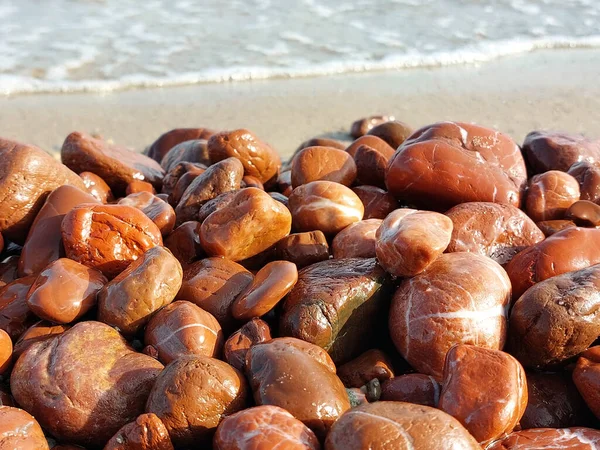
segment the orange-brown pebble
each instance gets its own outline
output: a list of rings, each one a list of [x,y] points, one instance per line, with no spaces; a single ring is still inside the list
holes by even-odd
[[[353,223],[338,233],[333,240],[332,245],[333,258],[369,258],[376,257],[375,245],[376,241],[376,233],[382,222],[382,219],[370,219]]]
[[[39,424],[32,415],[21,409],[8,406],[0,406],[0,449],[5,450],[48,450],[49,447],[43,432]]]
[[[285,409],[271,405],[264,405],[246,409],[229,416],[222,420],[218,427],[213,441],[215,450],[244,450],[273,449],[278,448],[288,450],[320,450],[320,444],[314,433]]]
[[[156,193],[156,192],[152,184],[141,180],[134,180],[127,185],[125,193],[127,196],[131,194],[136,193],[143,192]]]
[[[298,272],[295,264],[287,261],[274,261],[269,263],[259,270],[254,279],[253,283],[236,299],[232,305],[232,313],[235,318],[241,320],[248,320],[254,317],[259,317],[265,314],[274,308],[283,297],[288,294],[298,280]]]
[[[548,220],[558,220],[563,219],[566,211],[573,203],[580,199],[580,190],[578,181],[570,175],[564,172],[553,170],[535,176],[531,179],[526,198],[525,208],[528,215],[536,222]]]
[[[349,187],[357,177],[357,168],[355,163],[351,156],[345,151],[329,147],[309,147],[300,151],[294,158],[291,167],[291,180],[293,188],[314,181],[323,180],[336,182]]]
[[[288,235],[291,229],[292,216],[286,207],[272,198],[268,193],[256,188],[246,188],[239,191],[227,206],[211,214],[205,219],[200,228],[200,237],[202,246],[206,253],[212,256],[222,256],[234,261],[240,261],[253,257],[275,245],[279,240]]]
[[[527,406],[528,394],[525,372],[520,363],[513,357],[505,352],[468,345],[459,344],[451,348],[446,355],[443,384],[438,407],[459,420],[484,447],[514,429],[523,415]]]
[[[377,231],[375,249],[378,260],[387,272],[395,276],[413,276],[422,272],[438,258],[448,246],[451,240],[453,225],[451,219],[440,213],[407,209],[398,209],[388,215]]]
[[[268,324],[259,318],[254,318],[246,323],[229,337],[225,343],[223,351],[225,361],[240,371],[244,371],[246,363],[246,355],[248,351],[253,345],[271,340],[271,332]]]
[[[155,414],[149,413],[138,416],[136,420],[125,425],[108,441],[103,450],[173,450],[173,446],[167,430],[161,420]]]
[[[364,212],[364,207],[359,197],[347,187],[338,183],[327,181],[316,181],[296,187],[289,197],[288,206],[291,212],[294,228],[300,231],[312,231],[319,230],[328,235],[337,233],[352,223],[362,220]]]
[[[261,140],[249,130],[242,129],[232,131],[216,133],[208,141],[208,150],[212,163],[220,161],[230,157],[234,157],[240,160],[244,168],[245,175],[249,175],[257,178],[260,182],[265,183],[278,174],[278,170],[281,165],[281,161],[277,152],[269,145]]]
[[[97,292],[109,281],[102,273],[70,259],[62,258],[55,261],[42,270],[29,290],[27,297],[27,305],[39,318],[61,324],[69,323],[81,317],[97,304]]]
[[[565,220],[572,220],[576,225],[586,227],[596,227],[600,226],[600,205],[587,200],[579,200],[570,205],[570,206],[565,213]]]
[[[122,205],[93,205],[87,204],[75,208],[66,215],[62,223],[62,233],[66,256],[85,265],[99,270],[109,278],[113,278],[125,269],[130,263],[138,258],[147,250],[158,245],[162,245],[161,232],[154,222],[141,211],[133,207]]]
[[[112,192],[110,188],[102,178],[95,174],[91,172],[86,171],[79,174],[80,178],[82,179],[88,193],[102,203],[108,203],[113,201],[114,197]]]

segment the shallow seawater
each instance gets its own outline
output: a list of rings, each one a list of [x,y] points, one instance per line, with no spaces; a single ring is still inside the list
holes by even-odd
[[[0,94],[33,92],[104,91],[139,86],[157,86],[279,77],[291,77],[488,61],[498,57],[545,48],[600,47],[600,0],[243,0],[223,1],[157,0],[0,0]]]

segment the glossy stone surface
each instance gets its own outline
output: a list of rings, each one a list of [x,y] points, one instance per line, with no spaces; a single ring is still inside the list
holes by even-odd
[[[441,379],[446,352],[455,344],[471,344],[497,350],[502,348],[506,339],[508,312],[510,301],[510,282],[502,267],[487,257],[470,253],[449,253],[441,256],[422,273],[401,283],[393,298],[389,314],[389,331],[395,346],[402,355],[418,372]]]
[[[102,273],[70,259],[66,258],[61,258],[48,265],[45,269],[40,272],[31,287],[27,295],[27,305],[39,318],[59,324],[66,324],[76,320],[85,314],[97,304],[97,294],[108,281]]]
[[[295,338],[277,338],[267,342],[255,344],[247,353],[246,362],[246,371],[257,405],[271,405],[284,407],[297,419],[313,430],[318,438],[323,438],[334,423],[350,406],[343,384],[336,375],[334,363],[324,350],[314,345]]]
[[[314,433],[300,421],[296,419],[286,410],[277,406],[265,405],[246,409],[227,417],[219,424],[213,441],[215,450],[251,450],[261,448],[280,448],[288,450],[320,450],[320,445]]]
[[[147,356],[133,351],[117,331],[102,323],[89,321],[80,323],[54,339],[36,343],[27,349],[16,363],[11,375],[11,391],[19,404],[35,416],[42,426],[58,439],[68,442],[96,447],[104,445],[117,430],[144,412],[144,406],[151,388],[163,367],[159,362]]]
[[[438,407],[459,420],[472,435],[484,446],[513,430],[523,415],[527,405],[528,395],[525,371],[516,359],[507,353],[497,350],[482,348],[472,345],[458,344],[449,350],[446,357],[442,387]]]
[[[187,356],[178,359],[167,367],[159,376],[149,396],[146,408],[147,412],[153,413],[160,418],[167,430],[175,447],[180,448],[202,448],[209,446],[216,428],[223,418],[245,408],[247,404],[248,389],[246,381],[241,373],[224,362],[216,359],[200,356]]]
[[[99,270],[110,279],[114,277],[126,269],[129,264],[143,255],[148,249],[162,244],[161,232],[154,222],[138,209],[123,205],[92,205],[86,204],[73,209],[64,218],[61,227],[66,256],[89,267]]]
[[[145,330],[144,341],[146,346],[143,352],[156,358],[164,364],[168,364],[181,356],[198,355],[219,358],[222,350],[224,337],[220,326],[214,316],[188,301],[176,301],[162,309],[152,317]]]
[[[422,272],[434,262],[444,251],[450,242],[453,228],[453,223],[448,217],[436,212],[420,211],[409,209],[398,209],[389,214],[378,229],[376,235],[375,248],[378,261],[387,272],[398,277],[408,277],[416,275]]]

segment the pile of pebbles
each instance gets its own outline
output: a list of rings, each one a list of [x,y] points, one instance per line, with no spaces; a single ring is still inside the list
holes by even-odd
[[[351,124],[352,144],[316,137],[302,144],[288,162],[282,162],[276,150],[246,129],[219,132],[202,128],[170,130],[140,154],[78,131],[66,137],[59,162],[38,148],[0,138],[0,449],[241,450],[264,448],[347,450],[360,449],[480,449],[597,448],[600,444],[600,263],[600,143],[581,136],[534,131],[519,145],[502,132],[466,123],[440,122],[415,130],[390,116],[371,116]]]

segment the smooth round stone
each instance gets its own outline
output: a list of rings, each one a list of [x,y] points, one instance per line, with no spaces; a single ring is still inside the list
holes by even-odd
[[[365,117],[357,120],[352,123],[350,130],[350,135],[355,139],[365,135],[374,127],[383,123],[395,120],[394,116],[390,115],[373,115],[371,116]]]
[[[349,187],[357,177],[357,168],[353,159],[346,151],[328,147],[308,147],[296,154],[291,165],[291,177],[292,187],[294,188],[307,183],[320,180],[336,182]]]
[[[214,316],[227,333],[233,330],[236,324],[231,312],[231,306],[235,299],[252,283],[253,275],[242,266],[230,260],[223,258],[215,257],[213,258],[206,258],[189,265],[184,271],[183,283],[176,299],[190,301]]]
[[[338,367],[337,374],[347,388],[360,388],[376,378],[381,384],[394,376],[393,366],[388,356],[380,350],[376,349],[372,349],[365,352],[356,358]]]
[[[385,176],[389,159],[389,158],[370,146],[363,144],[357,148],[354,156],[354,160],[357,169],[356,184],[361,185],[373,185],[381,188],[385,188]]]
[[[232,157],[238,158],[244,167],[245,175],[249,175],[257,178],[264,184],[276,176],[278,171],[281,166],[281,160],[276,150],[266,143],[261,140],[249,130],[243,129],[239,129],[233,131],[223,132],[215,134],[208,140],[208,152],[213,163]]]
[[[402,281],[392,300],[389,316],[389,331],[396,348],[414,369],[421,373],[441,380],[446,353],[454,344],[465,343],[498,350],[502,348],[506,339],[508,310],[511,290],[510,281],[501,266],[487,257],[471,253],[449,253],[441,256],[422,273],[414,277]]]
[[[62,258],[55,261],[42,270],[33,283],[27,295],[27,305],[39,318],[59,324],[66,324],[76,320],[85,314],[96,305],[98,292],[109,281],[102,273],[70,259]]]
[[[353,223],[337,234],[333,240],[332,247],[333,257],[338,259],[343,258],[372,258],[376,256],[375,245],[376,247],[376,233],[382,222],[380,219],[371,219]]]
[[[388,273],[400,277],[408,277],[416,275],[422,272],[434,262],[446,249],[450,242],[453,228],[453,223],[448,217],[436,212],[420,211],[409,209],[398,209],[389,214],[382,222],[376,233],[375,242],[375,250],[379,262]]]
[[[88,321],[79,323],[53,339],[37,343],[28,348],[16,362],[11,375],[11,391],[19,405],[33,414],[42,426],[58,440],[95,448],[103,446],[121,427],[143,413],[147,397],[163,366],[157,361],[132,349],[115,329],[99,322]]]
[[[158,162],[162,161],[169,151],[179,144],[187,141],[196,140],[206,140],[216,132],[207,128],[176,128],[164,133],[150,145],[146,153],[148,156]]]
[[[52,323],[44,321],[39,321],[27,329],[19,338],[15,343],[13,352],[15,359],[23,353],[34,343],[51,339],[67,331],[72,326],[68,325],[56,325]]]
[[[590,347],[600,334],[600,322],[596,321],[597,311],[600,306],[600,265],[596,265],[587,268],[558,275],[540,282],[528,289],[513,305],[510,317],[510,331],[508,335],[508,343],[510,351],[525,367],[536,369],[551,369],[566,363]]]
[[[51,192],[35,219],[30,229],[19,258],[19,275],[24,276],[37,274],[54,261],[65,256],[64,246],[62,241],[61,226],[64,216],[76,206],[86,203],[99,203],[93,196],[73,186],[63,185]]]
[[[98,294],[98,320],[116,328],[125,336],[134,336],[143,328],[155,313],[172,302],[181,287],[183,274],[181,265],[168,249],[158,246],[150,249],[101,289]]]
[[[86,188],[86,191],[91,195],[97,200],[102,203],[109,203],[113,201],[114,197],[110,188],[102,178],[92,172],[84,171],[79,174]]]
[[[299,231],[312,231],[319,230],[328,235],[336,234],[352,223],[362,220],[364,212],[364,207],[358,196],[347,187],[338,183],[327,181],[315,181],[295,188],[289,198],[288,206],[291,213],[294,228]]]
[[[292,222],[292,217],[288,209],[282,204],[273,199],[265,192],[256,188],[246,188],[239,191],[226,207],[214,212],[205,219],[200,228],[200,238],[202,247],[209,256],[222,256],[234,261],[240,261],[253,257],[275,245],[281,239],[290,233]]]
[[[346,152],[347,152],[354,158],[356,152],[360,146],[364,145],[368,146],[382,154],[385,157],[389,159],[394,155],[395,149],[390,146],[387,142],[378,137],[369,135],[366,135],[358,138],[354,141],[346,148]]]
[[[320,450],[320,445],[314,433],[285,409],[270,405],[264,405],[246,409],[224,418],[218,426],[213,442],[215,450],[252,450],[260,448],[279,448],[289,450]]]
[[[240,371],[244,371],[246,364],[246,355],[249,349],[254,345],[259,343],[268,341],[272,339],[270,329],[267,323],[258,318],[253,318],[245,324],[228,338],[224,345],[223,352],[223,356],[226,362]]]
[[[156,224],[163,236],[170,234],[173,230],[175,224],[176,218],[174,209],[166,202],[162,200],[152,193],[145,191],[130,194],[126,197],[119,200],[118,204],[134,207],[141,211]]]
[[[272,310],[291,290],[298,280],[298,272],[295,264],[287,261],[274,261],[269,263],[259,270],[250,286],[236,299],[232,305],[232,313],[235,318],[239,320],[248,320],[254,317],[260,317]]]
[[[431,376],[417,373],[403,375],[397,376],[386,381],[382,385],[382,390],[380,399],[383,401],[391,401],[404,402],[433,407],[437,407],[440,395],[441,387],[437,380]]]
[[[372,128],[367,134],[370,135],[379,137],[390,145],[393,149],[397,149],[413,132],[412,127],[400,121],[390,119],[390,121],[382,123]]]
[[[440,449],[482,450],[477,442],[461,424],[451,416],[437,409],[408,403],[398,402],[379,401],[371,404],[364,404],[348,411],[334,424],[325,442],[325,450],[362,450],[367,448],[388,449],[404,449],[417,450]]]
[[[276,338],[268,342],[255,344],[247,353],[246,362],[246,374],[250,383],[257,405],[271,405],[285,407],[293,416],[315,432],[319,438],[324,438],[333,424],[350,406],[344,386],[335,373],[335,365],[325,350],[307,342],[293,338]]]
[[[573,380],[577,388],[588,406],[595,416],[600,418],[600,346],[594,346],[583,352],[580,356],[573,372]]]
[[[524,156],[525,156],[534,173],[543,173],[552,170],[567,172],[573,164],[583,161],[587,161],[592,162],[600,159],[600,143],[599,143],[580,135],[563,133],[550,131],[532,131],[526,136],[522,147]]]
[[[12,340],[10,336],[7,332],[0,328],[0,376],[7,372],[12,362],[13,348]]]
[[[156,358],[164,364],[168,364],[181,356],[198,355],[212,357],[219,357],[223,346],[223,335],[221,327],[213,315],[188,301],[176,301],[162,309],[152,317],[146,328],[144,338],[145,347],[144,352]]]
[[[586,227],[600,227],[600,206],[590,201],[585,200],[581,200],[572,204],[566,211],[564,216],[566,220],[572,220],[576,225]]]
[[[514,206],[488,202],[471,202],[457,205],[445,213],[453,222],[452,238],[446,252],[472,252],[487,256],[502,265],[507,263],[520,251],[543,240],[545,236],[535,223],[522,211]]]
[[[526,168],[520,149],[510,137],[495,130],[465,123],[455,122],[439,122],[422,128],[414,132],[398,149],[390,161],[386,176],[386,184],[390,193],[399,199],[418,208],[439,211],[444,211],[460,203],[479,201],[510,204],[516,207],[520,206],[527,179]]]
[[[575,178],[564,172],[553,170],[532,177],[527,193],[525,205],[526,212],[533,221],[538,222],[548,220],[559,220],[564,218],[566,210],[575,202],[580,199],[580,195],[579,184]]]
[[[200,356],[187,356],[178,359],[164,369],[157,379],[148,398],[146,411],[155,414],[164,424],[176,448],[208,448],[218,424],[223,418],[245,408],[247,404],[248,390],[246,380],[241,373],[226,363],[216,359]]]
[[[438,406],[442,410],[459,420],[465,427],[484,447],[515,428],[525,411],[528,399],[527,383],[524,369],[514,357],[504,352],[468,345],[459,344],[451,348],[446,355],[442,388]]]
[[[592,162],[583,160],[574,164],[569,168],[567,173],[575,178],[579,183],[581,197],[580,195],[581,200],[588,200],[594,202],[600,199],[600,161],[596,161]]]
[[[162,244],[161,232],[154,222],[141,211],[130,206],[122,205],[91,205],[87,204],[75,208],[66,214],[61,227],[66,256],[89,267],[99,270],[110,279],[122,272],[131,263],[143,255],[148,249]]]
[[[105,446],[103,450],[173,450],[174,448],[172,444],[167,430],[164,425],[156,415],[151,413],[147,413],[139,416],[135,421],[123,426],[108,442]]]
[[[170,171],[174,166],[183,161],[202,164],[208,167],[211,163],[208,150],[206,137],[201,139],[193,139],[182,142],[174,146],[167,152],[160,162],[165,171]]]
[[[39,424],[32,415],[21,409],[9,406],[4,406],[0,405],[0,448],[8,450],[18,450],[22,449],[41,450],[48,450],[49,447],[43,432]]]
[[[359,197],[364,207],[364,220],[371,219],[385,219],[389,213],[396,209],[398,209],[400,206],[394,197],[385,190],[375,186],[364,185],[352,188],[353,192]]]
[[[132,180],[127,186],[125,191],[125,195],[128,196],[135,193],[143,192],[147,192],[152,194],[157,193],[151,183],[139,180]]]
[[[37,214],[42,207],[48,194],[60,186],[68,184],[85,191],[85,185],[79,176],[57,161],[49,154],[39,148],[0,138],[0,197],[2,205],[0,212],[0,232],[4,238],[19,244],[23,243],[32,224]]]
[[[279,259],[290,261],[300,268],[322,261],[329,259],[329,246],[326,238],[322,231],[315,231],[300,233],[294,233],[287,236],[280,240],[276,245],[276,254]]]
[[[226,192],[239,190],[244,173],[244,167],[238,158],[230,157],[210,166],[208,169],[192,180],[183,193],[180,200],[177,204],[175,209],[177,217],[177,225],[190,220],[196,220],[199,212],[203,204]]]
[[[160,188],[165,172],[157,162],[144,155],[120,146],[110,144],[102,139],[97,139],[85,133],[73,132],[67,136],[61,149],[61,161],[68,167],[77,173],[89,171],[98,175],[109,185],[115,194],[122,195],[125,191],[128,184],[133,181],[138,180],[149,182],[158,189]]]
[[[537,428],[513,432],[504,438],[492,444],[486,450],[544,450],[548,449],[575,450],[596,450],[600,444],[600,431],[595,429],[580,427],[575,427],[571,428]]]
[[[505,268],[510,278],[513,290],[513,299],[517,299],[528,289],[534,285],[549,278],[569,272],[589,267],[600,262],[600,229],[569,227],[552,235],[544,240],[519,252]]]

